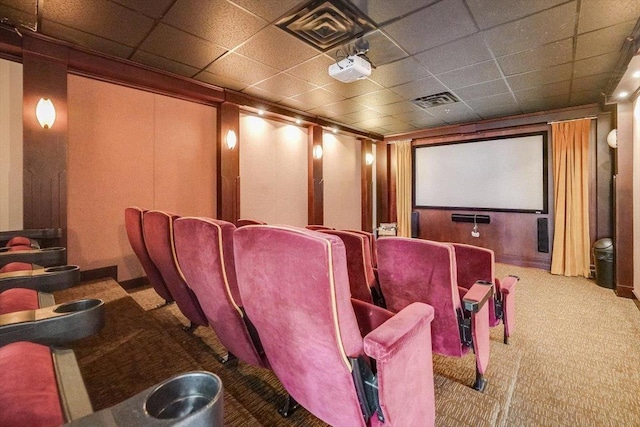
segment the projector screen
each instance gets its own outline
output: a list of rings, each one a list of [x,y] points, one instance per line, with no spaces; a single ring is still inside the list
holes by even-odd
[[[419,208],[458,209],[547,213],[547,149],[546,133],[540,133],[495,139],[420,146],[414,147],[414,207]]]

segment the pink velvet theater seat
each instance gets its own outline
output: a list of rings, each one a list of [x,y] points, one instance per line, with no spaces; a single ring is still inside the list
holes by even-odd
[[[486,302],[492,297],[493,287],[477,283],[467,290],[458,287],[455,251],[452,244],[397,237],[386,237],[378,242],[378,266],[380,283],[389,310],[397,312],[414,302],[423,302],[434,307],[435,315],[432,325],[432,348],[434,352],[447,356],[462,357],[472,349],[476,359],[476,378],[473,388],[483,392],[487,382],[484,377],[489,361],[490,346],[489,335],[489,306]]]
[[[5,265],[0,268],[0,274],[3,273],[7,273],[19,271],[33,270],[34,269],[34,265],[30,263],[20,262],[12,262]]]
[[[335,228],[322,225],[307,225],[305,228],[309,230],[317,231],[320,230],[334,230]]]
[[[20,246],[27,247],[34,249],[39,249],[40,247],[39,243],[35,240],[22,236],[15,236],[8,241],[5,246],[8,247]]]
[[[251,219],[241,218],[236,221],[236,227],[241,227],[249,225],[266,225],[266,223],[261,221]]]
[[[377,242],[374,234],[366,231],[351,229],[347,229],[343,231],[347,231],[355,233],[368,237],[371,256],[371,261],[373,269],[377,268]]]
[[[224,221],[206,218],[183,217],[176,220],[174,224],[175,248],[179,265],[187,284],[196,296],[210,325],[223,345],[227,348],[229,354],[223,362],[237,358],[248,364],[268,368],[269,366],[262,350],[262,346],[253,326],[245,315],[243,310],[237,283],[233,249],[233,233],[236,228],[232,223]]]
[[[160,272],[151,259],[145,244],[143,226],[143,216],[145,211],[137,207],[130,207],[125,209],[125,225],[128,238],[131,247],[138,259],[149,281],[156,292],[168,303],[173,301],[174,299],[168,289]]]
[[[16,288],[12,288],[4,291],[0,293],[0,315],[27,310],[35,310],[40,308],[40,302],[38,292],[30,289]]]
[[[434,422],[434,390],[431,353],[429,349],[431,344],[430,325],[434,310],[427,305],[419,303],[411,304],[395,316],[386,310],[351,298],[345,249],[342,240],[336,236],[293,227],[271,226],[253,226],[237,229],[234,234],[234,247],[239,289],[247,313],[258,331],[271,367],[289,394],[289,404],[299,403],[324,422],[337,426],[432,426]]]
[[[515,328],[515,296],[516,284],[520,278],[513,276],[508,276],[499,281],[495,276],[495,264],[494,251],[487,249],[470,245],[453,243],[455,250],[458,284],[461,288],[468,289],[477,281],[486,281],[494,284],[495,288],[494,297],[489,302],[489,323],[491,327],[495,327],[502,321],[504,325],[503,342],[508,345],[509,339]]]
[[[200,326],[207,326],[208,323],[196,296],[188,286],[180,269],[175,254],[173,224],[178,216],[159,211],[146,211],[143,216],[144,239],[149,256],[161,274],[165,284],[181,312],[192,323],[187,329],[191,329]]]
[[[318,230],[320,232],[337,236],[341,239],[345,247],[349,280],[351,292],[351,297],[369,303],[374,303],[373,295],[375,294],[375,276],[371,262],[368,238],[364,236],[351,232],[336,230]]]

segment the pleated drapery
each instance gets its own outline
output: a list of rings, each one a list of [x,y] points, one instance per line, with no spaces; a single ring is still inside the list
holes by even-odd
[[[396,164],[397,168],[396,191],[397,215],[398,230],[397,235],[404,237],[411,237],[411,222],[412,200],[412,149],[411,140],[399,141],[394,144],[396,148]]]
[[[552,142],[554,182],[554,234],[551,273],[568,276],[579,276],[590,277],[590,255],[588,182],[589,157],[590,119],[584,119],[565,122],[552,123]]]

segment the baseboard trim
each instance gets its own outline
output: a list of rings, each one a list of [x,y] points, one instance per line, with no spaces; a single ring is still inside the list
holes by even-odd
[[[117,280],[117,268],[116,264],[111,266],[105,267],[88,270],[80,271],[81,282],[83,282],[101,279],[112,278],[113,280]]]
[[[119,282],[120,286],[124,289],[128,291],[132,289],[133,289],[150,285],[150,283],[147,277],[143,276],[144,277],[140,277],[122,281]]]

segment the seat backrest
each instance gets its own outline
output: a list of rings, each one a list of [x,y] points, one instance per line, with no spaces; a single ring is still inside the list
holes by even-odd
[[[236,227],[230,222],[206,218],[183,217],[176,220],[174,224],[175,248],[179,265],[189,286],[197,297],[210,325],[223,345],[234,355],[245,362],[257,366],[268,366],[255,347],[244,319],[244,314],[241,309],[241,302],[237,284],[233,248],[233,233]]]
[[[261,221],[250,219],[241,218],[236,221],[236,227],[241,227],[249,225],[265,225],[266,223]]]
[[[374,234],[366,231],[351,229],[347,229],[343,231],[353,232],[367,237],[369,241],[371,256],[371,263],[374,269],[377,267],[377,244],[376,239]]]
[[[239,227],[234,234],[234,246],[239,288],[246,312],[258,331],[271,367],[289,394],[310,412],[331,425],[364,426],[364,422],[351,374],[350,357],[357,357],[363,354],[363,342],[351,304],[344,245],[338,237],[293,227],[267,226]]]
[[[459,286],[468,290],[478,280],[493,282],[495,281],[495,268],[494,253],[492,250],[470,245],[456,243],[452,243],[455,250],[457,278]]]
[[[193,291],[188,287],[180,270],[175,255],[173,229],[173,221],[179,217],[159,211],[146,211],[143,216],[144,239],[150,257],[160,272],[168,289],[184,316],[196,325],[208,325],[206,318]]]
[[[453,356],[460,356],[467,351],[462,348],[458,324],[457,311],[461,306],[457,282],[454,250],[452,244],[397,237],[386,237],[378,241],[378,278],[389,310],[397,312],[413,302],[421,302],[431,305],[434,309],[434,319],[432,323],[432,348],[436,353]]]
[[[335,228],[331,227],[322,225],[307,225],[305,228],[309,230],[317,231],[320,230],[332,230]]]
[[[375,277],[370,258],[369,243],[367,237],[351,232],[336,230],[318,230],[320,232],[337,236],[342,240],[346,250],[348,274],[351,292],[351,296],[356,299],[373,304],[373,300],[370,287],[374,285]]]
[[[125,226],[129,242],[132,249],[140,262],[147,277],[156,292],[164,299],[168,301],[174,301],[163,279],[161,274],[151,259],[147,250],[144,239],[143,228],[143,210],[137,207],[129,207],[125,209]]]

